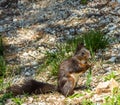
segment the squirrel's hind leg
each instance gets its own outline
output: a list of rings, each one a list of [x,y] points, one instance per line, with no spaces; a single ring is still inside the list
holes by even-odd
[[[69,77],[66,81],[62,81],[64,82],[64,85],[62,85],[60,90],[63,95],[65,96],[69,96],[73,94],[74,94],[74,79],[70,78]],[[63,84],[62,82],[61,84]]]

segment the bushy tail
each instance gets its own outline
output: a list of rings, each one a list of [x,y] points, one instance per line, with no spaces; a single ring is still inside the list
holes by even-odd
[[[29,94],[42,94],[51,92],[56,91],[57,91],[57,87],[54,85],[49,84],[47,83],[39,82],[35,80],[30,80],[26,81],[23,85],[19,86],[20,85],[14,85],[10,87],[9,87],[5,90],[8,92],[12,92],[12,94],[16,96],[16,95]]]

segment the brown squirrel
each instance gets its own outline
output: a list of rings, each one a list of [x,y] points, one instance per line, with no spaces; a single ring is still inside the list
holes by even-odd
[[[64,96],[68,96],[73,94],[74,93],[74,89],[76,85],[79,75],[83,74],[87,69],[91,67],[92,66],[88,63],[88,59],[92,57],[91,56],[89,50],[86,49],[83,44],[78,44],[75,54],[70,58],[64,61],[60,64],[58,75],[58,86],[56,86],[51,84],[35,81],[37,80],[29,80],[25,82],[22,86],[16,85],[14,85],[6,89],[8,93],[9,92],[12,92],[14,96],[15,95],[18,95],[26,93],[29,94],[41,94],[50,92],[54,91],[58,91],[64,95]]]

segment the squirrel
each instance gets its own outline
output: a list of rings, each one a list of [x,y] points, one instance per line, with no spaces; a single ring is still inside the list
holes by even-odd
[[[92,57],[91,56],[89,50],[88,51],[82,43],[80,44],[78,44],[77,48],[73,56],[63,61],[60,65],[58,73],[58,86],[53,85],[48,83],[40,82],[37,81],[32,79],[25,82],[24,83],[22,86],[16,85],[11,86],[6,89],[6,92],[12,92],[12,93],[14,96],[24,94],[24,93],[31,94],[43,94],[48,93],[53,91],[57,91],[61,93],[65,96],[67,97],[68,96],[72,95],[74,93],[74,89],[76,86],[78,79],[78,77],[82,74],[87,71],[87,69],[91,67],[92,66],[88,63],[88,59]]]

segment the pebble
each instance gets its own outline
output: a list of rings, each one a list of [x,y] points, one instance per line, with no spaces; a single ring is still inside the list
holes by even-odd
[[[32,74],[29,72],[25,72],[25,76],[30,76]]]
[[[111,72],[112,68],[113,67],[108,67],[105,69],[109,72]]]
[[[10,99],[8,99],[5,104],[6,105],[11,105],[15,103]]]
[[[32,103],[34,99],[32,98],[34,97],[28,97],[28,103]]]
[[[39,102],[35,105],[46,105],[46,103],[44,102]]]
[[[110,23],[108,26],[108,30],[111,31],[112,31],[117,27],[114,23]]]
[[[115,62],[117,57],[111,57],[108,61],[113,63],[114,62]]]
[[[1,25],[0,28],[0,32],[4,32],[4,29]]]

